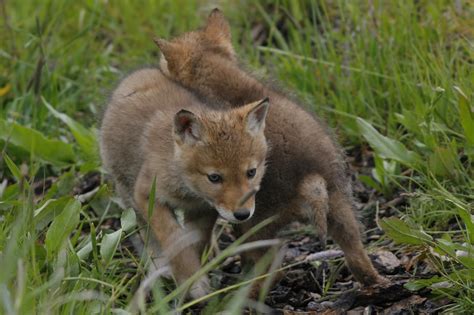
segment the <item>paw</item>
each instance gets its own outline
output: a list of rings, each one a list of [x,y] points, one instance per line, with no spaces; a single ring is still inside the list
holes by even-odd
[[[389,279],[377,274],[378,275],[373,276],[370,281],[365,281],[367,282],[362,283],[362,289],[367,290],[376,290],[386,288],[393,284],[392,283]]]
[[[378,286],[386,287],[390,285],[391,283],[391,282],[388,278],[378,275],[376,279],[375,285]]]
[[[190,289],[189,294],[192,299],[197,299],[202,297],[210,293],[210,286],[208,277],[205,275],[199,279],[192,285]]]

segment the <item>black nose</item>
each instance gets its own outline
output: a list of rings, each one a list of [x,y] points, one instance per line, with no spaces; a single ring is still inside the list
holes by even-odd
[[[235,212],[234,213],[234,217],[239,220],[241,220],[241,221],[246,219],[249,218],[250,214],[250,210],[246,209],[239,209]]]

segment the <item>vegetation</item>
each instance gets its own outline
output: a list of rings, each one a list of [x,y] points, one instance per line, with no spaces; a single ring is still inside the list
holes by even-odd
[[[133,298],[145,274],[143,260],[134,254],[128,238],[137,230],[133,211],[121,212],[114,198],[111,184],[97,174],[102,172],[98,156],[97,133],[101,109],[116,81],[131,70],[157,62],[159,54],[151,39],[154,35],[169,38],[200,26],[213,6],[204,1],[64,1],[0,1],[3,27],[0,37],[0,144],[2,150],[0,168],[0,314],[111,313],[125,314],[136,301],[142,310],[164,312],[175,306],[184,311],[192,305],[175,298],[177,291],[163,291],[156,285],[153,290],[154,299]],[[430,287],[435,295],[448,297],[451,302],[445,310],[474,313],[474,223],[472,214],[474,201],[474,112],[472,103],[474,88],[474,8],[469,1],[282,1],[225,1],[221,6],[233,26],[234,42],[241,58],[257,71],[279,79],[282,85],[293,91],[334,128],[348,153],[362,147],[371,152],[374,162],[372,173],[359,176],[362,182],[388,200],[401,194],[408,202],[392,210],[396,217],[382,218],[378,221],[387,239],[396,242],[396,251],[418,253],[418,259],[427,259],[436,271],[436,276],[407,283],[408,288]],[[206,310],[209,314],[224,309],[239,313],[245,302],[241,295],[249,287],[244,285],[219,297],[212,296]],[[368,209],[373,216],[377,210],[375,206]],[[203,272],[216,266],[211,263]]]

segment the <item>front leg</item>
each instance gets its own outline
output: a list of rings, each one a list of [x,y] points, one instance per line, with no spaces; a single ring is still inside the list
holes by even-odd
[[[201,257],[206,247],[210,245],[210,241],[212,236],[213,229],[218,216],[216,209],[207,208],[209,209],[197,209],[193,211],[189,211],[184,214],[185,220],[185,225],[187,230],[193,231],[199,234],[200,238],[199,242],[196,243],[196,250]]]
[[[195,238],[194,234],[199,235],[192,230],[184,229],[178,223],[171,209],[165,205],[155,202],[153,212],[150,218],[146,219],[150,225],[151,231],[153,235],[159,243],[164,255],[167,259],[169,263],[174,277],[179,285],[183,283],[197,272],[200,268],[200,257],[197,249],[196,242],[200,242],[199,237]],[[192,285],[190,290],[190,294],[193,299],[206,295],[209,291],[209,281],[207,276],[203,276]],[[135,195],[135,202],[143,218],[148,218],[148,191],[137,189]]]

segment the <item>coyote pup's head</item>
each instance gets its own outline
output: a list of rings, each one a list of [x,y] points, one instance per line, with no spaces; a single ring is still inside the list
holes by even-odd
[[[206,77],[207,71],[214,71],[218,62],[229,62],[236,63],[236,56],[231,41],[231,34],[229,24],[220,10],[214,9],[210,14],[208,18],[207,23],[204,27],[198,30],[186,33],[170,41],[162,39],[156,38],[155,42],[161,50],[160,67],[165,74],[174,79],[187,86],[192,83],[196,84],[201,78]]]
[[[195,195],[204,199],[217,210],[220,215],[225,219],[235,223],[242,222],[248,219],[253,215],[255,208],[255,195],[259,188],[265,169],[265,163],[268,147],[264,133],[265,119],[269,104],[268,98],[230,111],[213,111],[206,109],[195,113],[185,110],[181,110],[175,115],[173,128],[175,147],[175,160],[177,164],[183,181],[188,189]]]

